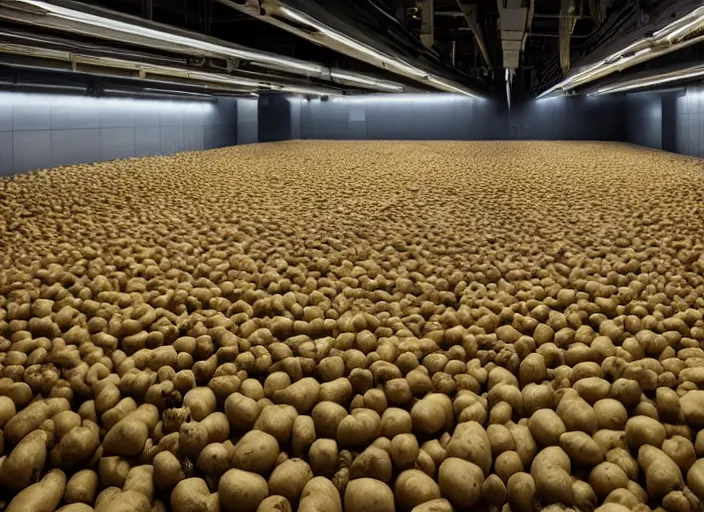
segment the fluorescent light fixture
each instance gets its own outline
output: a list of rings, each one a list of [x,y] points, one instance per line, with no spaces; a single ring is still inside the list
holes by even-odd
[[[704,77],[704,68],[692,69],[688,70],[684,70],[683,72],[663,74],[643,79],[626,82],[605,87],[597,90],[595,94],[606,94],[618,92],[622,92],[650,87],[656,85],[663,84],[700,77]]]
[[[174,44],[193,49],[197,49],[201,53],[207,53],[241,59],[267,63],[317,74],[322,72],[323,66],[291,59],[278,57],[270,54],[239,49],[190,38],[146,27],[66,8],[38,0],[13,0],[13,1],[37,7],[56,17],[101,29],[111,29],[123,34],[132,35]]]
[[[306,26],[352,50],[366,54],[376,60],[382,68],[415,78],[432,84],[437,88],[477,98],[474,94],[470,93],[467,89],[453,85],[448,81],[434,76],[397,58],[388,55],[329,28],[320,23],[315,19],[286,6],[279,6],[278,11],[290,20]]]
[[[67,95],[44,93],[31,93],[0,91],[0,105],[12,105],[43,106],[72,107],[79,111],[91,111],[107,109],[118,111],[133,111],[152,112],[157,116],[163,111],[175,111],[187,113],[198,113],[207,114],[213,112],[215,108],[213,102],[195,101],[181,101],[135,98],[98,97],[79,95]]]
[[[560,89],[567,91],[596,79],[645,61],[704,40],[704,35],[684,41],[674,42],[674,41],[692,33],[704,24],[704,7],[699,7],[688,14],[671,23],[662,29],[657,31],[650,37],[641,38],[585,70],[566,78],[539,95],[538,99],[545,97]]]
[[[286,86],[279,90],[286,92],[297,94],[305,95],[324,96],[338,96],[342,94],[338,91],[327,91],[323,90],[311,89],[301,87],[291,86]]]
[[[401,85],[370,78],[364,78],[338,71],[332,69],[331,76],[334,79],[349,82],[356,84],[371,86],[375,88],[398,92],[402,92],[406,89]]]

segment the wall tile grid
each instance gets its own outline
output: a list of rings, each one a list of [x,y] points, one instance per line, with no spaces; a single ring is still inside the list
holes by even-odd
[[[693,156],[704,157],[704,87],[688,87],[685,94],[678,95],[675,103],[676,113],[675,136],[676,152],[682,154]]]
[[[236,99],[222,99],[214,104],[208,103],[123,99],[92,98],[71,96],[28,94],[0,92],[0,177],[32,170],[79,163],[164,154],[171,154],[182,151],[208,149],[236,143]]]

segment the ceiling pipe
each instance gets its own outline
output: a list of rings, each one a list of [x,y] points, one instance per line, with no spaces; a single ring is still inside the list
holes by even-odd
[[[322,22],[303,12],[292,8],[276,0],[245,0],[244,4],[229,0],[216,0],[222,4],[264,22],[268,23],[307,40],[392,73],[408,78],[431,88],[482,99],[483,94],[477,90],[444,78],[425,69],[419,68],[405,61],[401,58],[372,47],[328,26]]]
[[[488,52],[481,28],[477,22],[477,8],[476,4],[465,4],[460,0],[456,0],[458,6],[461,10],[461,14],[465,19],[472,32],[483,59],[488,68],[492,68],[492,61]]]
[[[693,10],[684,16],[679,16],[675,21],[656,31],[652,35],[641,38],[592,65],[583,68],[577,72],[573,73],[538,96],[538,99],[555,94],[566,93],[586,84],[642,63],[685,48],[698,43],[704,41],[704,35],[689,37],[700,29],[704,27],[704,7],[700,7]]]
[[[187,83],[204,85],[226,91],[241,92],[252,92],[262,90],[266,90],[274,92],[296,92],[302,89],[308,90],[310,94],[323,95],[338,95],[341,91],[315,87],[302,84],[291,84],[250,79],[243,77],[197,71],[153,64],[110,57],[87,55],[78,53],[9,43],[0,43],[0,55],[12,55],[63,62],[68,64],[70,69],[75,72],[84,72],[106,76],[103,70],[113,70],[107,76],[125,78],[125,71],[132,74],[128,77],[148,80],[157,77],[177,78]],[[29,67],[43,69],[56,69],[35,63],[27,62],[24,67]]]
[[[228,66],[235,69],[245,63],[262,68],[329,82],[348,83],[353,82],[355,86],[382,92],[404,92],[406,87],[396,83],[351,71],[335,70],[319,64],[251,49],[242,46],[102,8],[90,6],[69,0],[6,0],[0,3],[0,19],[108,40],[122,42],[153,49],[201,57],[220,58],[228,61]],[[346,78],[342,81],[334,79],[335,74],[344,74]]]

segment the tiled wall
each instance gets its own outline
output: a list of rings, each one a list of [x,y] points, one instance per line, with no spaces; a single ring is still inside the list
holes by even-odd
[[[626,102],[626,141],[635,144],[656,149],[663,149],[663,103],[661,95],[657,93],[634,93],[627,95]]]
[[[291,131],[300,134],[300,138],[307,139],[433,140],[465,140],[502,139],[506,137],[506,121],[502,105],[496,102],[449,94],[402,94],[398,95],[373,95],[350,98],[332,98],[326,102],[318,99],[300,101],[300,127],[294,126]],[[294,114],[292,121],[298,119]]]
[[[619,141],[625,140],[625,103],[623,95],[610,95],[606,96],[585,96],[561,97],[538,100],[528,99],[515,101],[508,117],[509,138],[521,140],[586,140]]]
[[[675,128],[676,138],[676,152],[685,155],[704,157],[704,87],[687,87],[685,95],[677,95],[676,106],[676,124]]]
[[[37,169],[122,158],[174,153],[179,151],[208,149],[236,143],[236,115],[237,105],[235,99],[222,99],[215,103],[105,98],[0,92],[0,177]]]
[[[255,98],[239,99],[237,103],[237,144],[249,144],[258,142],[258,100]]]

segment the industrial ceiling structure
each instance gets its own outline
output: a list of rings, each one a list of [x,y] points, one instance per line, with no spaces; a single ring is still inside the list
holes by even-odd
[[[704,6],[697,0],[87,0],[5,0],[0,3],[0,85],[40,87],[50,72],[54,81],[92,83],[94,88],[113,91],[115,84],[151,91],[241,95],[280,92],[319,96],[365,93],[448,92],[482,98],[502,94],[542,98],[568,94],[601,94],[704,80]]]

